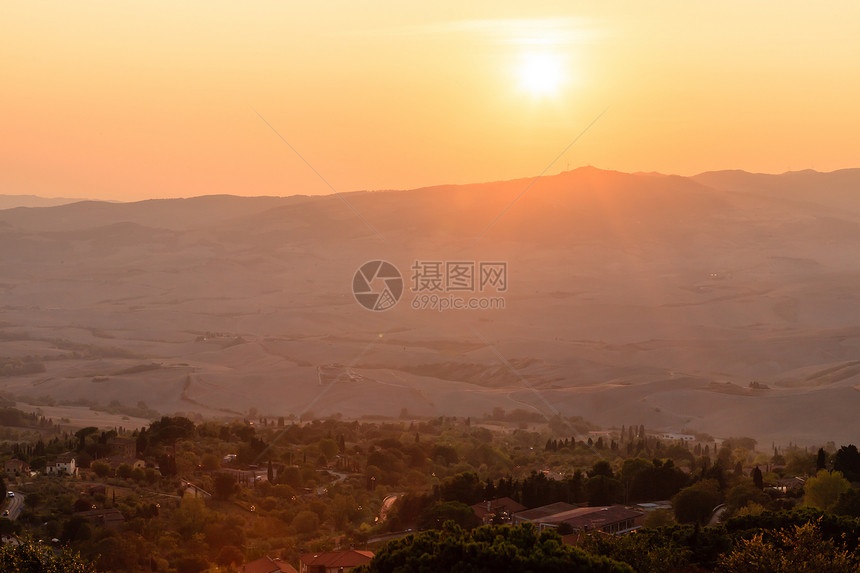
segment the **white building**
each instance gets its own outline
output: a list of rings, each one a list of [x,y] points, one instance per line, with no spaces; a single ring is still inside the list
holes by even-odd
[[[57,456],[56,461],[48,462],[45,469],[46,474],[66,475],[73,476],[77,475],[77,470],[76,461],[73,453],[67,452]]]

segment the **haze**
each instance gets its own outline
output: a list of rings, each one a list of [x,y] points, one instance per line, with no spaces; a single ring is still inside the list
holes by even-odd
[[[815,444],[851,438],[857,431],[857,293],[860,216],[857,134],[860,130],[860,40],[854,30],[860,6],[842,1],[812,11],[797,3],[643,3],[462,6],[449,2],[421,8],[393,3],[255,4],[252,9],[227,2],[5,5],[1,9],[4,74],[0,126],[0,357],[26,366],[5,372],[1,389],[23,403],[146,404],[160,413],[193,412],[206,416],[279,415],[483,415],[495,408],[526,408],[550,416],[582,416],[602,428],[641,423],[657,431],[693,431]],[[491,310],[415,311],[418,261],[506,264],[510,274]],[[391,275],[354,275],[364,263],[387,260],[403,274],[404,284],[390,283]]]
[[[627,2],[611,3],[494,3],[490,6],[443,2],[421,7],[394,2],[256,3],[252,7],[228,2],[68,3],[3,3],[0,14],[0,43],[4,64],[0,126],[0,189],[6,194],[129,200],[210,194],[259,195],[315,194],[366,189],[406,189],[430,185],[511,179],[539,173],[602,111],[609,110],[582,140],[552,166],[551,173],[586,164],[624,172],[655,171],[688,175],[728,168],[773,173],[811,168],[824,172],[856,166],[860,120],[858,5],[848,0],[815,7],[793,2]],[[259,119],[257,111],[332,185],[326,185]]]

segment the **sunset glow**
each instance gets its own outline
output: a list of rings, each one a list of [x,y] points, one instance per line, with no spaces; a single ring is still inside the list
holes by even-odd
[[[548,51],[536,52],[524,53],[519,69],[520,85],[522,89],[535,96],[548,96],[557,95],[564,78],[565,71],[562,58],[556,54]]]
[[[534,175],[604,109],[611,109],[554,169],[587,164],[629,172],[650,171],[688,175],[716,168],[776,172],[811,168],[824,171],[857,165],[860,87],[860,38],[852,27],[860,16],[860,4],[844,1],[817,7],[768,1],[754,4],[640,3],[535,6],[506,2],[484,7],[437,2],[432,8],[390,4],[314,3],[165,3],[6,3],[2,10],[3,104],[0,108],[0,187],[7,193],[133,199],[213,193],[285,195],[332,192],[259,118],[257,110],[338,190],[406,188]]]

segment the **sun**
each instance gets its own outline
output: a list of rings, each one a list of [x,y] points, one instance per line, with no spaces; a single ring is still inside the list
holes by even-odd
[[[522,55],[518,71],[520,88],[534,97],[545,97],[557,95],[565,79],[565,68],[563,59],[559,54],[549,51],[530,51]]]

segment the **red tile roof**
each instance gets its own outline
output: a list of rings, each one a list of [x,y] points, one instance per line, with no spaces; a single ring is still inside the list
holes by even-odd
[[[304,554],[300,557],[300,561],[308,566],[322,566],[327,568],[342,567],[355,567],[369,562],[373,558],[374,553],[370,551],[350,550],[349,551],[329,552],[312,553]]]
[[[505,512],[512,514],[525,510],[526,507],[507,497],[501,497],[493,500],[489,502],[485,501],[471,506],[476,515],[482,519],[486,516],[493,513]],[[488,502],[490,507],[488,508]]]
[[[263,557],[254,561],[242,565],[239,569],[239,573],[298,573],[296,569],[289,564],[278,559],[272,559],[269,557]]]

